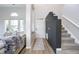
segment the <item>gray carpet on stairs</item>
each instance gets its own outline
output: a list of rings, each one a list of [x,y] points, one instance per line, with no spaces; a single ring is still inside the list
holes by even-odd
[[[64,29],[66,28],[62,28],[61,32],[62,30],[62,37],[61,42],[62,42],[61,46],[62,50],[59,54],[79,54],[79,45],[75,43],[73,38],[71,38],[71,35]]]

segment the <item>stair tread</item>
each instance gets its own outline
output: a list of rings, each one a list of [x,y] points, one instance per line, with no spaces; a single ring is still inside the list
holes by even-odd
[[[79,50],[79,47],[73,46],[75,47],[64,47],[61,49],[66,50]]]
[[[61,45],[62,51],[59,53],[66,54],[79,54],[79,45],[77,43],[76,45],[73,38],[71,38],[71,35],[67,32],[68,31],[64,29],[66,28],[62,27],[61,31],[62,33],[61,34],[62,38],[61,36],[61,43],[62,41]]]
[[[63,35],[69,35],[71,34],[65,33],[60,34]]]
[[[63,39],[66,40],[75,40],[73,38],[69,37],[63,38],[65,37],[61,37],[62,41]]]
[[[61,53],[66,54],[79,54],[79,51],[77,50],[62,50]]]
[[[73,43],[74,45],[74,40],[63,40],[60,42],[65,43]]]
[[[63,32],[68,32],[65,30],[60,30]]]
[[[72,43],[63,43],[60,45],[65,46],[78,46],[76,44]]]

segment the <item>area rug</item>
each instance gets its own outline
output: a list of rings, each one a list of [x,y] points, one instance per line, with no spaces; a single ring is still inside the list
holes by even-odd
[[[45,50],[44,46],[43,39],[40,38],[36,39],[36,40],[33,50]]]

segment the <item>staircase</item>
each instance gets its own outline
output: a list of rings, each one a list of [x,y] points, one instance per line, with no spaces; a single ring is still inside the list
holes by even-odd
[[[62,36],[61,43],[62,41],[61,45],[62,51],[59,53],[64,54],[79,54],[79,45],[75,43],[73,38],[71,38],[71,35],[66,31],[64,27],[62,29],[62,35],[61,33]]]

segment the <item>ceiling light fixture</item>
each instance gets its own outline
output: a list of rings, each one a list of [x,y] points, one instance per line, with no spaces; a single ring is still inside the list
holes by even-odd
[[[12,12],[11,15],[13,17],[17,17],[19,15],[15,12]]]

